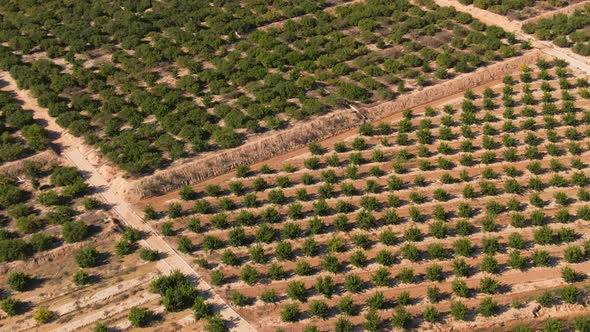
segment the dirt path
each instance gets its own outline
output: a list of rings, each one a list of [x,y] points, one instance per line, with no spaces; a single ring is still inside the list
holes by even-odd
[[[63,304],[53,310],[57,314],[61,316],[62,315],[68,314],[82,307],[86,307],[95,303],[106,300],[115,295],[135,288],[150,282],[156,275],[155,273],[148,273],[141,277],[121,282],[110,287],[99,290],[93,294],[78,299],[74,301]]]
[[[142,277],[122,282],[107,288],[102,289],[91,295],[83,297],[71,302],[66,303],[55,308],[49,308],[55,313],[60,316],[66,315],[107,300],[121,293],[141,286],[147,283],[157,275],[154,273],[148,273]],[[55,331],[73,331],[85,326],[91,325],[99,319],[106,318],[130,308],[130,306],[138,305],[157,298],[159,296],[145,291],[139,295],[125,301],[123,304],[119,303],[117,305],[105,307],[98,311],[94,311],[87,315],[78,315],[79,319],[65,324],[53,330]],[[38,324],[31,318],[25,321],[16,329],[26,330]]]
[[[467,13],[471,15],[487,25],[494,25],[502,27],[506,31],[514,33],[518,39],[530,40],[532,47],[552,57],[560,58],[569,62],[570,66],[586,73],[590,75],[590,60],[575,53],[570,48],[561,48],[549,41],[541,41],[531,35],[527,34],[522,31],[522,22],[515,21],[501,15],[482,9],[476,7],[472,5],[467,6],[462,4],[455,0],[434,0],[439,6],[448,6],[453,7],[459,11]],[[581,5],[579,3],[560,9],[560,12],[567,12],[571,6],[577,8]],[[526,21],[528,22],[533,21],[537,18]]]
[[[95,322],[125,311],[134,306],[138,306],[153,300],[157,299],[160,295],[145,292],[137,296],[131,297],[125,300],[104,308],[98,311],[95,311],[86,316],[76,320],[63,324],[52,331],[56,332],[63,332],[78,331],[84,327],[88,326]]]

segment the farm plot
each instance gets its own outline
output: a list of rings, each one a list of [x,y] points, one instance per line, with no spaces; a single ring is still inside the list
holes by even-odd
[[[296,122],[353,104],[366,105],[394,98],[398,95],[430,85],[520,53],[521,46],[514,36],[497,27],[487,27],[477,20],[450,7],[439,7],[431,1],[375,1],[355,2],[277,1],[271,4],[254,1],[219,3],[210,6],[209,1],[151,2],[124,1],[125,5],[111,7],[111,1],[74,2],[55,0],[36,4],[24,2],[1,6],[2,26],[0,39],[3,43],[1,67],[17,80],[20,88],[31,90],[41,106],[46,107],[59,124],[98,149],[123,170],[134,175],[150,173],[187,157],[203,156],[207,152],[235,147],[266,132],[283,129]]]
[[[581,2],[583,0],[534,0],[518,1],[496,0],[459,0],[460,3],[466,5],[473,5],[479,8],[485,9],[496,13],[504,15],[511,19],[518,20],[526,20],[543,14],[544,13],[563,7]]]
[[[163,255],[145,246],[142,233],[130,227],[122,226],[120,221],[111,217],[75,168],[55,164],[42,167],[33,162],[27,162],[23,178],[14,179],[7,176],[0,176],[0,214],[2,221],[0,232],[0,283],[2,290],[0,300],[0,329],[18,331],[39,328],[44,330],[71,331],[94,327],[100,332],[108,326],[123,328],[149,326],[171,328],[188,319],[185,325],[194,323],[190,309],[197,300],[208,314],[214,312],[205,300],[210,294],[196,290],[192,281],[164,266]],[[176,286],[178,292],[168,291],[169,286],[155,286],[165,281]],[[209,324],[226,324],[213,315]],[[192,327],[203,329],[205,323],[198,323]],[[159,276],[163,272],[170,276]]]
[[[175,193],[144,201],[146,219],[154,220],[160,231],[193,261],[218,292],[233,303],[240,314],[262,331],[305,329],[347,331],[359,326],[371,331],[408,327],[430,330],[452,327],[490,328],[498,324],[508,326],[528,321],[559,327],[566,322],[547,317],[575,317],[587,313],[582,301],[586,294],[589,241],[587,232],[590,209],[587,172],[590,94],[588,80],[570,72],[563,61],[542,61],[487,87],[466,91],[463,98],[415,112],[409,109],[395,121],[360,125],[359,133],[329,145],[318,143],[311,144],[307,153],[289,156],[280,167],[238,167],[235,178],[221,184],[213,179],[194,188],[187,186]],[[583,317],[575,319],[576,326],[588,326],[588,321]]]
[[[571,15],[561,14],[557,14],[549,18],[543,18],[523,25],[523,31],[533,35],[540,39],[553,41],[554,44],[560,47],[570,48],[576,53],[585,56],[590,55],[590,3],[582,8],[576,10]]]
[[[34,120],[31,112],[23,109],[15,99],[8,92],[0,91],[0,109],[2,116],[2,121],[0,124],[0,136],[1,140],[0,147],[0,165],[13,161],[28,157],[42,151],[46,150],[50,142],[50,138],[46,129]]]

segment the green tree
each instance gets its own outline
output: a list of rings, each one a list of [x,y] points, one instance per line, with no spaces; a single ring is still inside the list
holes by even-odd
[[[192,307],[194,319],[198,321],[202,319],[211,317],[213,314],[212,306],[210,304],[206,303],[205,299],[202,297],[198,296],[194,299],[194,303]]]
[[[9,316],[15,316],[20,314],[23,308],[23,303],[16,299],[12,297],[8,297],[1,300],[0,301],[0,309],[1,309]]]
[[[39,324],[43,324],[47,323],[51,321],[56,317],[55,313],[46,308],[42,307],[43,308],[38,308],[33,314],[33,319]]]
[[[100,263],[100,253],[94,248],[89,246],[80,249],[76,252],[74,256],[75,260],[79,267],[84,268],[97,267]]]
[[[309,312],[310,315],[313,316],[320,318],[324,320],[327,319],[329,310],[329,306],[327,305],[325,301],[317,300],[315,300],[310,303]]]
[[[88,226],[82,221],[70,221],[62,224],[62,236],[65,241],[69,243],[79,242],[80,241],[87,237],[88,233]]]
[[[86,272],[82,270],[78,270],[73,276],[73,281],[76,285],[80,286],[88,284],[90,281],[90,275]]]
[[[394,312],[391,318],[391,322],[394,327],[401,328],[408,328],[412,321],[412,317],[410,313],[406,310],[404,306],[399,306]]]
[[[157,250],[153,250],[148,248],[141,248],[139,251],[139,255],[142,260],[149,261],[156,261],[160,259],[160,254]]]
[[[296,281],[292,281],[294,282],[290,282],[287,286],[287,292],[288,296],[292,299],[302,301],[300,302],[305,302],[307,298],[307,292],[305,286],[302,282]]]
[[[286,304],[281,312],[281,317],[282,321],[287,322],[295,322],[299,320],[301,313],[298,305],[296,304]]]
[[[466,320],[468,315],[469,311],[468,307],[466,305],[459,301],[455,301],[451,303],[451,314],[455,320]]]
[[[481,301],[477,311],[479,312],[477,313],[481,315],[484,317],[488,317],[496,315],[498,313],[499,307],[498,303],[491,298],[492,297],[487,297]]]
[[[23,272],[19,271],[13,271],[8,274],[7,281],[9,287],[13,290],[22,292],[28,289],[32,286],[33,278],[27,274]]]
[[[219,313],[218,313],[207,318],[207,324],[204,329],[208,332],[224,332],[228,331],[228,329],[226,325],[226,322]]]
[[[144,327],[148,326],[154,318],[155,314],[149,309],[135,306],[129,310],[128,318],[130,322],[133,327]]]

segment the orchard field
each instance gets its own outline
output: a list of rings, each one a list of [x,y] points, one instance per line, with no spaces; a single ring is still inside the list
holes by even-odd
[[[523,30],[528,33],[533,34],[540,39],[545,40],[551,40],[556,45],[560,47],[571,48],[576,53],[585,56],[590,55],[590,4],[586,4],[583,8],[577,10],[570,15],[562,14],[558,14],[549,18],[545,18],[528,23],[523,26]]]
[[[590,238],[587,234],[590,217],[590,121],[589,0],[317,0],[159,0],[31,1],[1,0],[0,13],[0,331],[120,331],[140,329],[170,331],[379,331],[402,330],[439,331],[590,331]]]
[[[239,146],[265,133],[282,130],[294,124],[350,105],[365,106],[394,99],[398,96],[440,82],[521,53],[520,41],[497,26],[487,27],[476,19],[451,7],[440,7],[432,1],[372,1],[347,3],[342,1],[275,1],[270,4],[255,0],[222,2],[186,1],[161,2],[141,1],[111,1],[75,2],[54,0],[37,3],[8,1],[0,5],[1,69],[10,73],[21,89],[29,90],[60,126],[94,146],[115,165],[132,175],[143,175],[192,158]]]
[[[13,331],[44,330],[70,331],[84,329],[106,331],[107,327],[125,329],[147,325],[166,327],[177,326],[188,316],[190,323],[192,314],[183,310],[191,307],[198,298],[205,308],[209,308],[201,296],[208,297],[206,292],[198,292],[190,280],[177,273],[175,282],[179,289],[190,297],[188,304],[181,298],[177,302],[162,300],[174,296],[165,294],[165,287],[156,286],[168,277],[161,277],[161,273],[170,274],[173,269],[160,259],[166,256],[146,245],[142,231],[126,226],[109,211],[109,206],[101,198],[101,188],[92,187],[84,178],[83,174],[52,150],[57,143],[51,140],[55,133],[49,132],[32,111],[21,107],[22,102],[8,91],[0,91],[0,121],[2,132],[0,179],[0,330]],[[203,328],[203,324],[195,324],[195,328]]]
[[[153,219],[163,235],[177,244],[178,250],[190,256],[218,293],[229,300],[259,330],[293,329],[350,331],[353,327],[374,331],[395,328],[437,329],[477,327],[483,329],[529,323],[554,328],[567,325],[588,328],[585,304],[590,243],[586,233],[590,212],[587,169],[588,163],[589,86],[587,79],[571,71],[563,61],[541,61],[501,80],[467,91],[461,96],[393,116],[378,124],[362,124],[357,132],[310,145],[308,149],[270,165],[239,166],[235,174],[145,201],[145,219]],[[570,320],[549,319],[556,312],[571,314]]]
[[[519,20],[524,20],[534,18],[547,12],[581,2],[580,0],[521,0],[517,1],[509,0],[459,0],[460,3],[466,5],[473,5],[479,8],[485,9],[496,13],[504,15],[512,19]]]

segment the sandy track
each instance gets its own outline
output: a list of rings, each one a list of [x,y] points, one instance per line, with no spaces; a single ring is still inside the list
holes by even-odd
[[[124,281],[107,288],[102,289],[91,295],[80,298],[75,301],[64,304],[52,310],[59,315],[64,315],[72,312],[82,307],[88,306],[98,302],[106,300],[117,294],[130,290],[145,284],[151,280],[157,275],[154,273],[149,273],[137,278]]]
[[[131,297],[123,301],[116,304],[91,313],[81,318],[64,324],[53,330],[62,332],[79,330],[81,328],[89,325],[97,321],[122,312],[136,305],[140,305],[147,302],[158,298],[160,295],[145,292],[140,295]],[[38,325],[32,318],[26,320],[20,324],[12,327],[12,331],[24,331],[33,329]],[[44,329],[40,331],[48,331]]]
[[[114,315],[122,312],[134,306],[138,306],[158,298],[158,294],[149,293],[145,292],[137,296],[130,297],[123,301],[117,303],[113,305],[94,312],[80,319],[71,321],[60,326],[53,330],[55,332],[63,332],[76,331],[97,321]]]
[[[136,288],[146,284],[157,275],[154,273],[149,273],[141,277],[124,281],[107,288],[102,289],[89,296],[85,296],[74,301],[66,303],[54,308],[48,308],[53,312],[59,316],[63,316],[74,312],[86,307],[95,305],[108,300],[113,297],[119,294]],[[89,325],[93,323],[97,320],[96,315],[100,315],[99,319],[105,318],[130,308],[120,303],[118,310],[106,309],[95,311],[74,322],[72,330],[64,326],[70,324],[69,322],[55,330],[62,331],[68,331],[75,330],[81,327]],[[148,301],[158,297],[157,295],[143,291],[137,298],[140,305],[142,300]],[[32,319],[27,319],[20,328],[25,330],[36,326],[36,322]],[[129,302],[133,305],[137,304]]]

